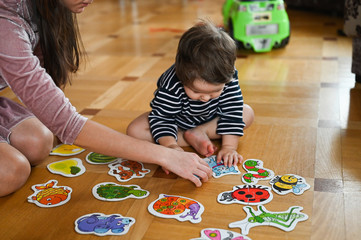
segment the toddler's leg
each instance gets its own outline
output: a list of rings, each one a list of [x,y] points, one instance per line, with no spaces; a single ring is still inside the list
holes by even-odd
[[[254,120],[254,112],[252,108],[247,104],[244,104],[243,109],[243,121],[244,121],[246,125],[244,129],[245,129],[251,126]]]
[[[151,142],[154,142],[153,138],[151,134],[150,129],[148,118],[149,112],[145,112],[132,121],[127,128],[126,132],[127,134],[128,135],[133,137]]]

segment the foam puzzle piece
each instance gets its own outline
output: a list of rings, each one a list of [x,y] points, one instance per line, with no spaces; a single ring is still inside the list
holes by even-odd
[[[86,170],[82,163],[82,160],[78,158],[72,158],[70,159],[62,160],[51,163],[47,165],[47,168],[50,172],[54,174],[58,174],[67,177],[74,177],[82,175]]]
[[[119,159],[120,158],[114,157],[113,157],[97,153],[93,152],[89,152],[91,153],[87,154],[86,158],[85,158],[88,163],[93,164],[108,164],[115,161]]]
[[[225,175],[236,174],[240,174],[240,172],[237,166],[233,166],[229,167],[224,165],[223,160],[219,163],[217,163],[216,159],[216,155],[213,155],[209,157],[202,159],[212,168],[213,174],[212,172],[213,177],[217,178],[221,177]]]
[[[194,238],[190,240],[252,240],[248,237],[235,232],[228,230],[216,228],[207,228],[201,230],[201,237],[199,238]]]
[[[135,219],[131,217],[124,217],[120,214],[116,214],[106,215],[102,213],[89,213],[91,214],[84,215],[75,220],[75,231],[80,234],[94,234],[98,236],[115,235],[125,235],[129,230],[131,226],[135,223]]]
[[[92,192],[95,198],[105,201],[119,201],[124,200],[129,198],[133,198],[140,199],[145,198],[149,195],[149,191],[141,189],[138,185],[121,185],[111,182],[104,182],[98,184],[93,187]]]
[[[258,210],[253,212],[253,208],[249,206],[243,207],[244,211],[247,213],[247,217],[244,220],[231,223],[229,225],[230,228],[240,228],[242,234],[247,235],[249,232],[250,228],[258,226],[272,226],[288,232],[294,229],[298,222],[308,220],[308,215],[300,212],[304,209],[299,206],[294,206],[290,207],[287,211],[281,212],[274,212],[268,211],[263,205],[258,205]]]
[[[287,174],[283,175],[278,175],[274,177],[274,178],[269,181],[272,186],[273,191],[277,193],[277,194],[284,195],[292,192],[296,195],[300,195],[304,193],[304,191],[310,189],[310,186],[303,177],[293,174]]]
[[[134,161],[128,160],[118,159],[117,161],[112,163],[108,164],[108,166],[110,169],[108,173],[110,175],[116,177],[117,180],[121,182],[125,182],[130,180],[134,178],[143,178],[146,174],[150,172],[150,170],[144,168],[142,163]]]
[[[202,220],[201,216],[204,211],[204,206],[199,202],[195,200],[185,197],[181,196],[173,195],[160,194],[156,200],[149,204],[148,210],[152,215],[163,218],[172,218],[182,222],[185,221],[189,221],[193,223],[198,223]]]
[[[62,144],[58,144],[60,145],[55,146],[50,153],[50,155],[67,156],[71,156],[76,155],[81,153],[86,150],[78,146],[74,145]]]
[[[234,186],[232,191],[228,191],[220,193],[217,198],[217,201],[222,204],[228,204],[237,203],[247,205],[256,205],[269,203],[273,198],[273,194],[271,192],[271,188],[267,186],[257,185],[240,185],[238,186]]]
[[[28,202],[36,204],[37,206],[46,208],[55,207],[62,205],[66,203],[70,200],[72,191],[72,188],[71,188],[67,186],[57,186],[58,181],[56,180],[50,180],[47,183],[43,184],[37,184],[32,186],[34,193],[28,197]]]
[[[274,171],[267,169],[263,167],[263,162],[262,160],[254,159],[247,159],[247,160],[243,162],[243,167],[246,171],[246,172],[242,177],[242,181],[246,184],[257,184],[259,180],[267,180],[271,179],[274,175]]]

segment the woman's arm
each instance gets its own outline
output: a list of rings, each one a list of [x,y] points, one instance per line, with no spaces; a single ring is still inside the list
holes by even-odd
[[[211,170],[206,162],[201,159],[196,153],[182,152],[151,143],[128,136],[88,119],[74,143],[91,151],[111,156],[147,163],[157,164],[180,176],[193,182],[199,188],[202,184],[201,180],[206,183],[211,175]]]

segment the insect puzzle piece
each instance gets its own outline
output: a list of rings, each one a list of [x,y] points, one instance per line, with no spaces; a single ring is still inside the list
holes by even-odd
[[[297,195],[300,195],[310,188],[310,186],[303,177],[293,174],[287,174],[283,175],[278,175],[274,177],[274,178],[269,181],[272,186],[273,191],[277,193],[277,194],[284,195],[292,192]]]
[[[223,229],[213,228],[208,228],[206,229],[202,229],[201,232],[201,237],[192,239],[190,240],[251,240],[249,237],[241,235],[241,234],[231,231]]]
[[[67,156],[72,156],[78,154],[86,150],[78,146],[74,145],[61,144],[56,146],[55,146],[50,153],[50,155]]]
[[[160,194],[159,197],[148,206],[148,211],[153,215],[163,218],[173,218],[179,221],[189,221],[193,223],[197,223],[201,222],[201,216],[204,211],[204,206],[199,202],[195,200],[186,197],[170,195]]]
[[[218,203],[227,204],[237,203],[247,205],[254,205],[265,204],[269,202],[273,199],[273,195],[271,192],[271,188],[266,186],[256,185],[243,185],[239,186],[234,186],[232,191],[228,191],[220,193],[217,198]]]
[[[237,166],[233,166],[229,167],[224,165],[223,160],[221,162],[217,163],[216,159],[216,155],[212,155],[212,156],[202,159],[207,162],[207,163],[212,169],[213,173],[213,177],[217,178],[221,177],[225,175],[236,174],[240,174],[240,172]]]
[[[68,159],[54,162],[47,165],[47,169],[52,173],[55,174],[59,174],[66,177],[75,177],[83,174],[86,170],[82,163],[82,160],[78,158],[70,158],[72,159]]]
[[[258,210],[255,212],[253,212],[253,208],[248,206],[242,208],[247,214],[247,216],[244,220],[231,223],[229,225],[230,228],[240,228],[242,234],[247,235],[249,232],[250,228],[258,226],[272,226],[288,232],[293,230],[298,222],[307,220],[309,215],[299,212],[304,209],[299,206],[294,206],[290,207],[287,211],[281,212],[274,212],[268,211],[263,205],[258,205]]]
[[[150,172],[150,170],[148,169],[144,169],[143,164],[139,162],[128,160],[118,159],[116,162],[108,164],[108,165],[110,169],[108,173],[108,174],[113,176],[117,178],[118,181],[123,182],[131,180],[133,178],[143,178],[146,174]]]
[[[82,216],[75,220],[75,229],[77,233],[84,234],[94,234],[98,236],[113,235],[124,235],[128,232],[130,227],[135,223],[135,219],[130,217],[124,217],[120,214],[116,214],[106,215],[102,213],[92,213]]]
[[[33,185],[32,188],[34,192],[34,193],[28,197],[28,202],[33,203],[40,207],[44,207],[47,208],[52,207],[56,207],[62,205],[66,203],[70,200],[71,196],[72,189],[70,187],[64,186],[57,186],[58,181],[54,180],[51,180],[47,182],[48,183]]]
[[[243,162],[243,168],[248,172],[242,175],[242,181],[247,184],[257,184],[259,180],[266,180],[270,179],[274,176],[274,172],[271,170],[264,168],[263,167],[263,161],[256,159],[249,159]]]
[[[141,189],[138,185],[121,185],[111,182],[105,182],[98,184],[93,187],[92,192],[95,198],[105,201],[119,201],[124,200],[130,198],[135,198],[140,199],[145,198],[149,195],[149,191]]]
[[[93,152],[90,152],[85,158],[88,163],[93,164],[108,164],[117,160],[119,159],[117,157],[113,157],[97,153]]]

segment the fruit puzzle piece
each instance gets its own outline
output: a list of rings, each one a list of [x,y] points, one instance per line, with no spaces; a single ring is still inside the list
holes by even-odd
[[[97,153],[93,152],[90,152],[85,158],[88,163],[93,164],[108,164],[115,161],[119,159],[120,158],[114,157],[113,157]]]
[[[247,216],[244,220],[231,223],[229,225],[230,228],[240,228],[242,234],[247,235],[249,232],[250,228],[258,226],[272,226],[288,232],[293,230],[298,222],[308,220],[308,215],[301,213],[302,207],[298,206],[294,206],[290,207],[287,211],[281,212],[274,212],[268,211],[263,205],[258,205],[258,210],[254,212],[252,207],[248,206],[242,207],[247,214]]]
[[[37,184],[32,186],[34,193],[28,197],[28,202],[36,204],[37,206],[46,208],[55,207],[62,205],[66,203],[70,200],[71,196],[72,190],[70,187],[66,186],[57,186],[58,181],[54,180],[51,180],[44,184]]]
[[[138,185],[121,185],[111,182],[105,182],[98,184],[93,187],[92,192],[95,198],[105,201],[119,201],[124,200],[130,198],[135,198],[140,199],[145,198],[149,195],[149,191],[141,189]]]
[[[272,186],[273,191],[277,193],[277,194],[284,195],[292,192],[297,195],[300,195],[310,188],[310,186],[303,177],[293,174],[287,174],[283,175],[278,175],[274,177],[274,178],[269,181]]]
[[[256,159],[247,159],[247,160],[243,162],[243,168],[248,172],[244,174],[243,173],[242,180],[245,184],[257,184],[259,180],[266,180],[270,179],[274,176],[274,172],[271,170],[264,168],[263,167],[263,161]]]
[[[61,144],[56,146],[55,146],[50,153],[50,155],[67,156],[71,156],[79,154],[84,151],[86,150],[80,147],[75,145]]]
[[[110,175],[116,177],[118,181],[123,182],[129,181],[133,178],[143,178],[146,174],[150,172],[150,170],[144,168],[142,163],[134,161],[128,160],[118,159],[117,161],[109,164],[108,165],[110,169],[108,173]]]
[[[94,234],[98,236],[115,235],[124,235],[128,232],[130,227],[135,223],[135,219],[130,217],[124,217],[120,214],[116,214],[106,215],[102,213],[92,213],[90,214],[84,215],[75,220],[75,231],[80,234]]]
[[[205,229],[202,229],[201,232],[201,237],[192,239],[190,240],[251,240],[249,237],[241,235],[241,234],[228,230],[215,228],[209,228]]]
[[[227,204],[237,203],[247,205],[254,205],[265,204],[269,202],[273,199],[273,195],[271,192],[271,188],[267,186],[257,185],[242,185],[238,186],[234,186],[232,191],[228,191],[220,193],[217,198],[218,203]]]
[[[229,167],[224,165],[223,160],[221,162],[217,163],[216,159],[216,155],[212,155],[212,156],[202,159],[207,162],[207,163],[212,169],[213,173],[213,177],[217,178],[221,177],[225,175],[236,174],[240,174],[240,172],[237,166],[233,166]]]
[[[70,158],[72,159],[68,159],[54,162],[47,165],[48,170],[52,173],[55,174],[59,174],[66,177],[74,177],[82,175],[86,170],[82,163],[82,160],[78,158]]]
[[[189,221],[193,223],[198,223],[202,221],[201,216],[204,211],[204,206],[199,202],[195,200],[186,197],[170,195],[160,194],[159,197],[148,206],[148,210],[152,215],[163,218],[173,218],[179,221]]]

